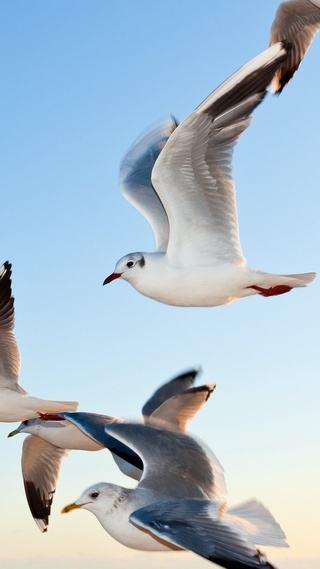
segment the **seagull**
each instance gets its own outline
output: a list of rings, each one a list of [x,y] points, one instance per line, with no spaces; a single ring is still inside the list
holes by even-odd
[[[135,490],[108,483],[98,483],[85,490],[77,501],[63,508],[62,514],[80,508],[88,510],[94,514],[106,532],[119,542],[131,548],[149,551],[161,551],[183,549],[189,550],[227,569],[243,569],[249,567],[274,568],[257,548],[255,544],[286,547],[285,534],[268,510],[258,500],[251,500],[234,508],[227,509],[225,480],[222,467],[213,453],[203,442],[188,434],[152,426],[127,423],[115,423],[106,426],[107,433],[117,438],[124,444],[130,447],[141,457],[144,466],[143,475]]]
[[[72,411],[77,409],[79,403],[72,401],[54,401],[41,399],[29,396],[27,392],[19,385],[20,359],[20,355],[16,340],[14,333],[14,299],[12,295],[11,284],[12,266],[7,260],[0,268],[0,422],[12,422],[26,420],[37,417],[45,417],[47,413],[55,413],[61,411]]]
[[[320,29],[320,0],[293,0],[282,2],[279,6],[271,28],[270,39],[270,46],[282,40],[287,40],[292,44],[292,48],[288,58],[284,62],[282,66],[277,70],[272,82],[272,88],[275,93],[280,93],[284,87],[291,79],[298,68],[316,34]]]
[[[123,257],[117,262],[114,272],[105,279],[103,284],[107,284],[116,279],[121,278],[127,281],[142,294],[163,303],[178,306],[215,306],[227,304],[243,297],[258,294],[266,297],[285,293],[296,287],[303,287],[315,279],[315,273],[277,275],[247,268],[241,247],[239,235],[234,182],[232,176],[232,151],[239,137],[251,122],[250,114],[266,96],[268,86],[277,70],[289,56],[290,46],[286,41],[272,46],[245,65],[219,87],[179,125],[172,119],[151,130],[131,148],[123,159],[120,170],[120,191],[147,219],[155,235],[156,249],[154,253],[134,252]]]
[[[78,450],[97,451],[108,448],[120,470],[125,474],[136,480],[140,480],[143,469],[142,460],[133,450],[105,432],[105,425],[122,420],[112,416],[81,412],[76,413],[46,414],[46,420],[39,418],[23,421],[8,437],[21,433],[29,433],[23,443],[21,464],[24,485],[27,499],[31,513],[41,532],[47,532],[53,498],[61,468],[62,459],[67,456],[70,450]],[[172,428],[183,431],[187,430],[188,423],[201,408],[208,399],[215,387],[213,384],[191,387],[201,368],[197,368],[189,370],[175,377],[160,387],[146,402],[142,410],[143,419],[146,424],[168,425]]]

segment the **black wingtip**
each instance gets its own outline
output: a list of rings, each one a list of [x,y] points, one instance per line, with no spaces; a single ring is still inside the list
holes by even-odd
[[[179,122],[177,118],[173,115],[170,115],[171,121],[172,119],[173,126],[171,134],[179,125]]]
[[[206,401],[208,400],[211,394],[215,389],[216,388],[216,384],[205,384],[207,385],[203,385],[189,388],[180,394],[187,393],[199,393],[204,392],[208,395],[206,397]]]
[[[201,372],[203,370],[199,367],[197,368],[192,368],[182,373],[174,378],[175,380],[179,381],[183,381],[189,377],[190,377],[194,380]]]
[[[290,66],[289,71],[285,72],[287,58],[290,56],[293,49],[293,43],[285,39],[281,39],[281,43],[283,47],[286,51],[286,59],[282,65],[275,74],[275,78],[277,78],[277,86],[275,89],[273,94],[279,96],[282,92],[284,88],[290,81],[300,65],[294,66]]]
[[[1,326],[3,329],[7,327],[12,325],[14,314],[14,298],[12,295],[12,283],[11,279],[12,273],[12,265],[7,260],[0,269],[0,308]]]
[[[9,261],[5,261],[2,266],[3,266],[5,270],[2,273],[0,277],[1,281],[2,280],[5,278],[10,279],[11,281],[12,271],[12,265]]]
[[[24,480],[24,486],[27,500],[31,513],[41,532],[43,533],[47,531],[47,527],[49,523],[49,518],[51,511],[51,507],[53,499],[54,493],[54,489],[51,493],[51,497],[47,499],[42,496],[39,487],[38,489],[32,481]],[[41,528],[42,523],[45,527]]]

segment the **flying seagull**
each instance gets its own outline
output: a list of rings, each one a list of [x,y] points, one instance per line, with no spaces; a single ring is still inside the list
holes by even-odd
[[[136,480],[141,478],[143,467],[140,457],[131,449],[110,435],[105,432],[105,425],[122,420],[115,417],[91,413],[77,412],[58,415],[46,415],[46,421],[39,418],[23,421],[8,437],[21,433],[30,434],[24,440],[21,460],[23,480],[27,499],[31,513],[41,532],[47,532],[51,507],[60,472],[62,459],[72,450],[98,451],[107,448],[111,453],[120,470],[125,474]],[[177,376],[160,387],[144,405],[142,411],[144,422],[148,424],[169,425],[173,428],[183,431],[187,430],[188,421],[192,419],[208,399],[216,385],[204,385],[197,387],[191,387],[200,369],[193,369]]]
[[[275,44],[244,66],[219,87],[188,117],[178,126],[173,119],[148,133],[132,147],[122,161],[120,172],[120,191],[146,218],[153,229],[156,245],[156,253],[145,253],[137,252],[126,255],[117,262],[114,272],[104,280],[104,285],[118,278],[126,280],[142,294],[164,303],[179,306],[215,306],[227,304],[243,297],[260,294],[266,297],[285,293],[296,287],[302,287],[314,280],[316,273],[277,275],[247,268],[241,247],[239,235],[234,182],[232,176],[232,151],[239,137],[251,122],[250,114],[266,96],[268,86],[277,70],[287,59],[290,52],[290,45],[285,42]]]
[[[0,422],[12,422],[25,420],[44,416],[48,413],[53,413],[65,411],[72,411],[77,409],[79,403],[72,401],[54,401],[41,399],[30,396],[19,384],[20,360],[20,355],[16,340],[14,333],[14,299],[12,295],[11,282],[12,267],[9,262],[5,262],[0,268]]]
[[[289,41],[292,45],[291,51],[288,57],[276,72],[272,82],[272,87],[275,93],[279,93],[283,90],[284,86],[289,82],[298,68],[316,34],[320,29],[320,0],[291,0],[280,4],[271,28],[270,39],[270,46],[280,41],[285,40]]]
[[[99,483],[86,489],[77,501],[65,507],[62,513],[81,508],[91,511],[110,535],[122,544],[132,548],[151,551],[161,551],[183,549],[189,550],[227,569],[262,568],[274,568],[257,548],[255,544],[286,547],[285,534],[268,510],[259,502],[252,500],[228,510],[226,503],[226,490],[223,470],[217,458],[201,441],[187,434],[152,426],[114,423],[105,427],[106,431],[134,450],[141,457],[144,467],[142,478],[135,490],[108,483]]]

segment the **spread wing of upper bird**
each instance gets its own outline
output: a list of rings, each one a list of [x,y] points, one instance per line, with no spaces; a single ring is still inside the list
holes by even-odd
[[[124,256],[117,262],[114,272],[103,281],[105,285],[118,278],[126,280],[141,293],[160,302],[177,306],[216,306],[230,303],[240,298],[256,294],[271,296],[285,293],[296,287],[305,286],[315,278],[315,273],[278,275],[247,268],[240,242],[234,181],[232,175],[232,158],[234,146],[251,121],[250,115],[265,97],[268,87],[276,72],[289,57],[291,46],[286,42],[280,42],[273,45],[241,68],[212,93],[179,125],[170,120],[155,128],[141,138],[128,152],[122,162],[120,176],[120,188],[123,194],[146,218],[154,232],[157,250],[153,253],[134,252]]]
[[[151,179],[152,170],[159,155],[173,131],[178,126],[176,120],[172,118],[168,118],[167,120],[155,126],[139,138],[128,151],[121,162],[119,178],[119,186],[120,192],[125,199],[138,210],[146,218],[153,230],[156,246],[156,252],[166,251],[169,238],[169,224],[167,215],[160,199],[152,186]]]
[[[290,42],[292,47],[288,57],[276,72],[272,84],[274,92],[280,93],[288,82],[289,82],[298,68],[315,36],[320,29],[320,0],[293,0],[280,3],[271,28],[270,39],[270,46],[282,40],[286,40]]]

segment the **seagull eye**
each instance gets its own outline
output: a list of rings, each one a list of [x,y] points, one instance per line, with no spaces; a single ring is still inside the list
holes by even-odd
[[[94,492],[91,494],[91,498],[95,498],[94,499],[98,497],[99,496],[99,492]]]
[[[24,423],[23,424],[26,426],[28,425],[29,421],[30,420],[26,420],[22,422]]]
[[[134,265],[135,264],[134,261],[128,261],[127,266],[128,268],[132,268]]]

